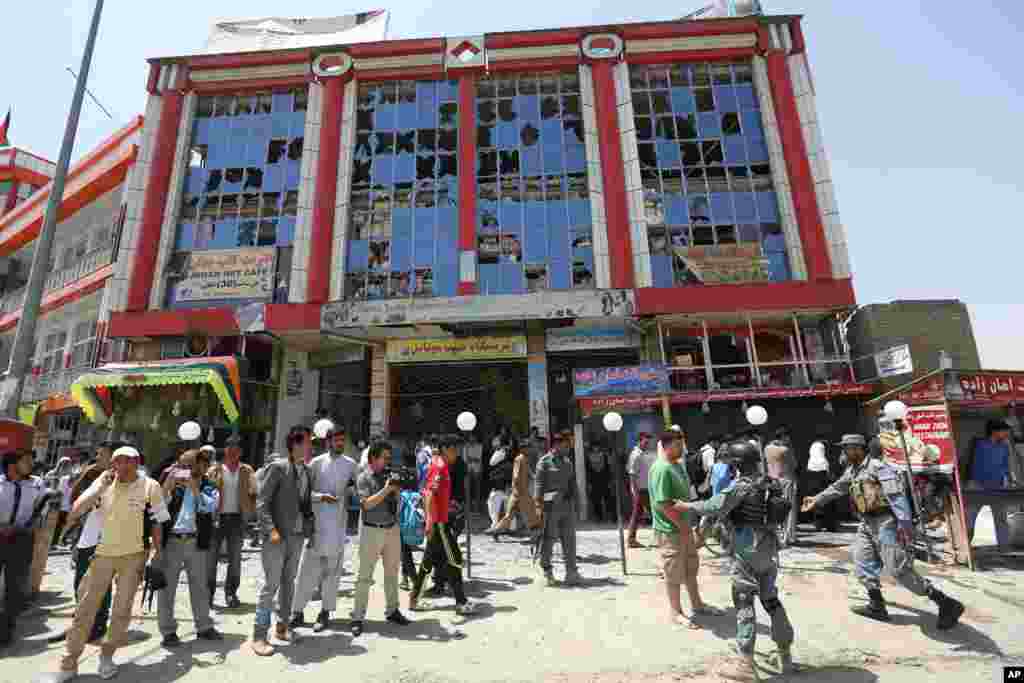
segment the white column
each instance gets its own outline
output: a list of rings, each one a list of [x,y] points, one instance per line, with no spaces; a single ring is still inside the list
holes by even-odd
[[[595,284],[598,289],[610,289],[611,271],[601,162],[597,128],[596,111],[594,107],[594,89],[591,65],[583,64],[579,68],[580,92],[584,129],[589,196],[591,205]]]
[[[844,279],[851,277],[847,240],[844,227],[841,222],[827,154],[824,145],[816,104],[816,100],[805,54],[793,54],[788,57],[788,64],[803,135],[813,178],[819,211],[826,236],[834,278]]]
[[[307,267],[310,250],[310,237],[312,226],[312,209],[315,197],[319,150],[322,101],[324,88],[317,82],[311,82],[308,89],[307,111],[304,132],[304,140],[296,223],[293,244],[291,276],[288,299],[290,303],[305,303],[307,299]],[[318,247],[325,248],[325,244]]]
[[[159,310],[164,308],[166,284],[164,273],[176,239],[178,221],[181,209],[181,199],[190,162],[190,152],[192,137],[192,129],[198,101],[197,95],[193,92],[187,94],[184,99],[181,118],[177,138],[177,143],[165,208],[155,273],[157,280],[153,284],[149,306],[150,310]]]
[[[285,349],[280,383],[279,398],[275,433],[276,437],[275,444],[276,451],[282,455],[286,455],[285,439],[291,427],[300,424],[311,428],[318,402],[319,384],[319,371],[309,368],[309,353]]]
[[[778,125],[771,93],[771,86],[768,76],[766,63],[763,57],[755,56],[753,60],[753,70],[755,90],[759,99],[773,182],[779,205],[781,225],[785,238],[791,273],[794,280],[807,280],[807,271],[789,178]]]
[[[352,172],[352,154],[354,146],[356,116],[357,84],[354,78],[345,85],[343,92],[342,127],[340,134],[340,148],[334,221],[330,284],[330,300],[335,301],[343,299],[347,250],[349,215],[349,202]]]
[[[156,133],[159,127],[162,108],[162,99],[160,95],[151,94],[148,98],[144,115],[144,122],[138,142],[138,155],[126,178],[123,200],[125,208],[125,218],[120,237],[118,257],[114,265],[114,273],[104,290],[105,303],[102,308],[105,321],[109,319],[109,311],[123,311],[126,305],[128,284],[134,264],[135,246],[142,216],[145,191],[149,178]]]

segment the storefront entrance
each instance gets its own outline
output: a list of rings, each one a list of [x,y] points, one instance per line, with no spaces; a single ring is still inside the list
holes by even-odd
[[[527,365],[521,362],[489,362],[484,364],[441,363],[391,366],[393,399],[390,426],[391,434],[413,437],[422,433],[457,433],[456,417],[463,411],[472,411],[478,419],[477,435],[488,439],[505,427],[517,435],[527,435],[529,428]]]

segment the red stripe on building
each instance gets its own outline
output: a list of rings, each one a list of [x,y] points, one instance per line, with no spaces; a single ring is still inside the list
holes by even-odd
[[[607,238],[611,267],[611,288],[629,289],[634,287],[634,276],[629,214],[625,182],[624,165],[620,143],[620,135],[614,78],[614,63],[609,60],[597,60],[592,65],[594,88],[594,99],[600,154],[607,229]]]
[[[166,91],[162,98],[162,108],[158,130],[155,139],[149,177],[145,190],[142,216],[135,244],[134,264],[128,290],[126,311],[145,311],[148,307],[153,284],[157,276],[156,267],[162,227],[176,151],[179,125],[183,107],[184,94],[174,91]]]
[[[476,167],[477,151],[476,128],[476,78],[474,74],[465,74],[460,77],[458,85],[459,124],[458,129],[458,179],[459,197],[458,201],[459,229],[458,249],[460,260],[462,252],[476,251],[477,198],[476,193]],[[462,295],[476,293],[475,281],[459,281],[458,294]]]
[[[17,195],[19,187],[19,183],[13,180],[12,179],[10,188],[5,199],[5,206],[4,208],[5,212],[13,210],[17,202],[18,197]]]
[[[641,288],[636,290],[637,315],[717,313],[796,310],[809,308],[828,309],[855,305],[856,301],[851,279],[810,282],[797,281],[770,283],[659,288]]]
[[[344,81],[338,77],[324,79],[320,135],[320,148],[317,163],[317,176],[308,249],[307,284],[307,301],[311,303],[323,303],[329,300],[332,262],[335,209],[337,194],[337,173],[340,154],[340,144],[343,107]]]
[[[44,314],[80,299],[101,289],[113,273],[113,265],[107,265],[82,278],[59,289],[45,294],[40,305],[40,313]],[[0,333],[15,328],[20,318],[23,309],[19,309],[0,318]]]
[[[817,200],[812,172],[808,156],[785,52],[774,50],[765,55],[773,101],[791,188],[799,230],[806,262],[809,280],[827,280],[833,277],[826,236]]]

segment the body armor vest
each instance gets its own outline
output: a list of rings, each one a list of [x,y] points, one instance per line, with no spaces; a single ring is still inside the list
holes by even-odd
[[[730,519],[736,527],[770,527],[784,522],[790,510],[790,503],[783,494],[780,486],[772,480],[762,480],[756,486],[730,514]]]

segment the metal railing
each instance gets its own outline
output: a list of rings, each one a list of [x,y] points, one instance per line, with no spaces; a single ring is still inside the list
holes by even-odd
[[[709,388],[707,367],[703,365],[682,367],[668,367],[671,390],[675,392],[725,391],[739,389],[803,388],[816,385],[845,384],[855,382],[851,359],[842,355],[832,357],[799,361],[759,362],[755,368],[753,363],[725,364],[714,364],[710,365],[713,384]]]
[[[47,277],[44,287],[44,293],[59,289],[77,281],[112,263],[113,257],[113,249],[111,245],[87,253],[75,263],[69,267],[54,271]],[[0,297],[0,315],[7,315],[15,312],[22,307],[26,291],[23,287]]]

